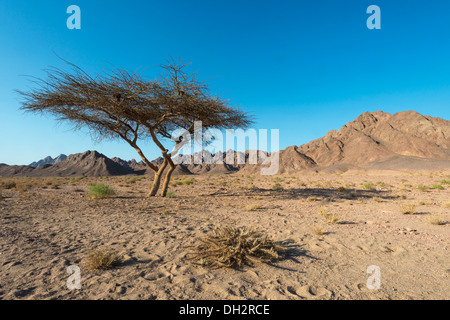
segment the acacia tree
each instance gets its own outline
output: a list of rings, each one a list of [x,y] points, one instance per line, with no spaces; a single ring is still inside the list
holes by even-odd
[[[166,195],[172,174],[176,167],[172,159],[187,141],[180,138],[176,141],[172,153],[164,146],[164,140],[172,138],[172,132],[177,129],[182,129],[194,136],[195,121],[201,121],[203,130],[214,128],[220,129],[227,128],[231,129],[244,128],[252,123],[251,116],[235,107],[229,105],[229,101],[211,94],[208,85],[198,80],[195,73],[189,74],[184,71],[187,65],[172,60],[162,66],[163,72],[161,76],[152,80],[143,79],[139,73],[120,68],[105,72],[93,77],[75,65],[68,62],[69,71],[56,68],[46,69],[47,78],[33,78],[34,87],[26,91],[17,91],[23,99],[21,109],[28,112],[50,114],[58,120],[71,122],[75,129],[87,128],[97,140],[108,139],[122,139],[135,149],[145,164],[154,171],[154,178],[148,196],[155,196],[160,188],[163,173],[167,170],[162,189],[161,196]],[[161,151],[163,163],[159,166],[151,162],[146,156],[138,144],[145,139],[151,139]]]

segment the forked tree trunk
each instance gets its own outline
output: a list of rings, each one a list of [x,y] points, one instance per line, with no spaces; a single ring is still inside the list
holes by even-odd
[[[164,162],[162,166],[155,175],[155,179],[154,184],[150,193],[148,197],[155,196],[160,184],[161,175],[166,168],[169,163],[170,166],[165,178],[161,195],[164,197],[166,196],[171,177],[176,167],[172,160],[168,150],[164,147],[158,139],[155,133],[154,128],[150,128],[150,132],[153,140],[160,149],[164,158]],[[175,151],[175,155],[186,142],[178,142],[175,147],[176,153]],[[163,120],[168,115],[164,115],[161,120]]]
[[[169,158],[168,162],[170,166],[165,178],[161,194],[162,197],[166,197],[168,189],[169,184],[171,179],[172,174],[174,171],[176,167],[177,166],[173,163],[172,159]]]
[[[156,194],[160,186],[162,174],[166,168],[168,164],[168,163],[167,159],[164,159],[164,161],[162,165],[156,173],[155,171],[154,180],[151,189],[147,197],[151,197],[156,196]]]

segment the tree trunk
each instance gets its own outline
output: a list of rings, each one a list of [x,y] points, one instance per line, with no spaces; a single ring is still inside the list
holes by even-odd
[[[162,165],[156,173],[155,171],[154,180],[151,189],[147,197],[151,197],[156,196],[156,192],[157,193],[160,186],[162,174],[166,168],[168,164],[168,163],[167,159],[164,159],[164,161]]]
[[[170,167],[166,175],[164,182],[162,191],[161,196],[166,197],[168,188],[171,178],[172,174],[174,171],[176,167],[177,166],[173,163],[172,159],[169,158],[168,162],[170,166]]]

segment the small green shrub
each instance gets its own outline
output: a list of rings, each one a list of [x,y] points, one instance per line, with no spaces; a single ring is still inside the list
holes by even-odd
[[[174,191],[173,191],[169,189],[170,190],[167,190],[165,197],[168,198],[175,198],[175,194]]]
[[[363,188],[367,190],[373,190],[374,188],[371,184],[367,183],[365,183],[364,185],[363,183]]]
[[[283,190],[283,188],[280,184],[276,184],[271,188],[274,190]]]
[[[95,199],[101,199],[109,197],[115,194],[115,192],[112,188],[107,185],[99,183],[93,183],[89,188],[89,194],[90,198]]]
[[[196,181],[193,177],[192,179],[188,179],[174,182],[175,185],[191,185],[195,183]]]
[[[425,192],[428,188],[427,187],[423,185],[419,185],[417,188],[422,192]]]

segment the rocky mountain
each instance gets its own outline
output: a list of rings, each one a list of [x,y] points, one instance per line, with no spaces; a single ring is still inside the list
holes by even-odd
[[[116,157],[114,157],[110,159],[120,165],[130,170],[136,170],[143,169],[139,167],[145,167],[145,164],[142,162],[138,163],[135,159],[133,159],[130,161],[124,160],[120,158]]]
[[[134,171],[118,164],[107,157],[106,156],[95,151],[88,151],[83,153],[71,155],[64,160],[56,164],[46,164],[37,168],[34,168],[30,166],[14,166],[0,165],[0,176],[18,176],[41,177],[68,177],[91,176],[97,177],[100,176],[117,176],[121,175],[134,174]]]
[[[323,137],[300,146],[292,146],[278,152],[280,173],[308,170],[331,172],[342,172],[352,169],[371,169],[375,170],[398,169],[406,169],[410,170],[450,168],[450,121],[421,115],[415,111],[400,112],[392,115],[381,111],[365,112],[353,121],[346,124],[339,130],[332,130]],[[55,159],[47,158],[28,166],[11,166],[0,164],[0,176],[109,176],[152,173],[143,162],[134,160],[128,161],[117,158],[109,158],[95,151],[89,151],[84,153],[72,155],[61,161],[63,155]],[[218,174],[238,172],[244,174],[258,174],[264,164],[252,164],[258,157],[259,151],[234,152],[234,164],[227,164],[226,159],[230,151],[213,155],[205,151],[201,154],[178,156],[176,159],[179,164],[173,174]],[[209,164],[204,162],[200,164],[195,160],[202,155],[207,159],[222,159],[223,164]],[[163,161],[161,157],[152,162],[160,166]],[[56,163],[43,163],[52,161]]]
[[[30,167],[37,168],[46,165],[52,165],[57,164],[61,162],[67,158],[67,156],[63,154],[60,154],[59,156],[53,159],[51,156],[49,156],[36,162],[29,164]]]
[[[71,155],[65,160],[55,165],[38,168],[34,171],[39,175],[44,174],[54,176],[115,176],[131,174],[133,173],[133,171],[118,164],[107,157],[106,156],[95,151],[88,151],[84,153]]]
[[[402,167],[403,162],[406,166],[408,161],[425,164],[431,164],[434,160],[444,165],[450,160],[450,121],[439,118],[435,118],[428,116],[423,116],[414,111],[399,112],[393,115],[380,111],[372,112],[365,112],[353,121],[346,124],[339,131],[333,130],[323,137],[298,147],[298,152],[312,159],[318,167],[340,166],[344,168],[368,168],[380,163],[385,163],[378,168],[389,168],[391,161],[394,168]],[[420,159],[428,159],[428,161],[420,161]]]

